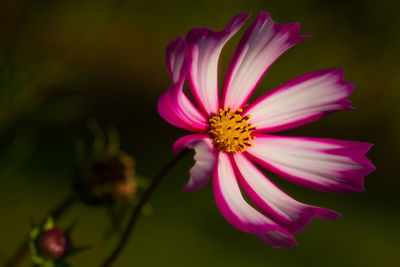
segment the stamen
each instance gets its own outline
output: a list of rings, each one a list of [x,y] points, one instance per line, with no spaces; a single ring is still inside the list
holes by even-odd
[[[248,113],[244,116],[240,115],[243,111],[242,109],[238,109],[232,113],[232,107],[230,106],[224,110],[220,109],[219,112],[208,120],[209,122],[208,132],[212,138],[217,149],[222,150],[229,153],[236,152],[241,152],[245,151],[247,147],[251,147],[253,145],[249,142],[256,138],[250,135],[256,127],[252,127],[252,123],[247,122],[251,117]]]

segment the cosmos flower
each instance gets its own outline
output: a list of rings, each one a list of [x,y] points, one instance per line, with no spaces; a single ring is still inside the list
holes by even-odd
[[[341,216],[337,212],[299,202],[289,196],[273,184],[253,162],[290,181],[313,189],[338,193],[349,193],[363,191],[364,176],[376,169],[364,155],[373,145],[366,143],[315,138],[292,137],[271,135],[273,133],[307,124],[335,111],[353,109],[348,98],[355,85],[343,80],[343,71],[337,68],[311,72],[300,76],[270,91],[247,106],[250,95],[272,63],[288,49],[308,37],[300,36],[300,23],[280,24],[273,21],[266,12],[261,12],[244,34],[238,44],[226,74],[220,99],[217,76],[218,62],[223,46],[241,27],[250,15],[243,12],[234,17],[222,31],[216,32],[207,28],[192,29],[185,37],[178,37],[169,44],[166,51],[166,64],[174,85],[159,97],[158,108],[160,115],[168,122],[178,127],[194,132],[177,140],[173,147],[175,154],[187,147],[195,150],[195,165],[191,168],[189,181],[183,191],[192,191],[204,188],[212,175],[214,194],[217,205],[222,214],[232,225],[245,232],[254,234],[273,247],[289,247],[297,244],[292,234],[301,231],[314,216],[324,220],[333,220]],[[185,77],[189,85],[195,104],[187,96],[183,90]]]

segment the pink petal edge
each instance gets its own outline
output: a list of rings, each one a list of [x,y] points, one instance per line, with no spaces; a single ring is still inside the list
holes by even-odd
[[[161,95],[158,101],[158,112],[168,122],[178,127],[195,132],[204,132],[208,124],[205,117],[191,102],[183,92],[183,87],[184,79],[188,71],[190,64],[190,59],[187,55],[187,46],[183,37],[177,37],[168,45],[166,55],[167,68],[174,82],[170,89],[169,89]]]
[[[234,170],[232,166],[230,156],[221,151],[218,156],[218,160],[217,167],[214,172],[213,179],[214,195],[218,207],[224,217],[235,227],[245,232],[255,234],[261,237],[265,237],[264,241],[267,242],[273,246],[280,247],[281,243],[279,239],[292,240],[291,244],[295,244],[294,238],[289,232],[279,225],[259,212],[248,204],[243,198],[238,183],[237,183]],[[273,235],[273,233],[279,232],[279,235]],[[266,236],[270,236],[269,240]],[[274,239],[271,235],[275,237]]]
[[[304,204],[297,201],[290,197],[277,187],[255,166],[251,162],[245,155],[236,153],[234,156],[235,168],[237,171],[239,180],[245,192],[256,206],[267,216],[292,233],[301,231],[311,220],[315,216],[325,220],[333,220],[338,218],[341,216],[336,212],[331,210]]]
[[[254,147],[248,148],[245,153],[252,160],[260,164],[267,169],[292,182],[317,190],[338,193],[352,193],[359,192],[364,190],[364,177],[374,171],[375,167],[367,158],[364,154],[371,148],[372,144],[357,142],[318,138],[289,137],[265,135],[258,134],[253,142]]]

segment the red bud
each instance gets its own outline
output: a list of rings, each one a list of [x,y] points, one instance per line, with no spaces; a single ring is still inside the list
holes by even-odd
[[[39,242],[42,252],[54,259],[58,259],[63,257],[67,255],[71,247],[70,240],[65,231],[58,228],[53,228],[42,233]]]

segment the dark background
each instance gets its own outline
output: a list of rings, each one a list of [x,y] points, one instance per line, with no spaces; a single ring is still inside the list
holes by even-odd
[[[31,219],[38,221],[60,200],[69,193],[76,152],[75,145],[78,139],[87,134],[86,123],[92,117],[105,126],[114,126],[119,130],[122,149],[136,158],[138,174],[151,179],[172,156],[171,147],[174,140],[186,133],[168,124],[159,117],[156,110],[157,97],[171,85],[164,63],[165,47],[171,39],[195,27],[208,27],[220,31],[235,13],[250,11],[254,14],[244,27],[225,48],[221,60],[221,81],[239,37],[259,11],[265,10],[279,23],[300,22],[302,34],[311,34],[311,38],[297,45],[282,56],[270,69],[258,87],[256,96],[302,73],[324,68],[339,67],[345,69],[345,79],[357,84],[351,99],[357,110],[336,113],[316,122],[284,133],[291,135],[335,138],[369,142],[376,144],[368,155],[378,170],[366,178],[366,191],[358,194],[340,195],[313,191],[272,177],[276,183],[300,201],[338,210],[344,217],[334,222],[315,220],[296,236],[300,246],[288,249],[272,249],[253,236],[240,232],[229,225],[216,208],[210,184],[200,192],[184,193],[180,191],[187,179],[192,160],[188,158],[173,169],[157,190],[151,201],[153,212],[142,217],[128,246],[114,266],[381,266],[397,266],[399,259],[399,199],[400,97],[399,78],[400,68],[399,1],[250,1],[246,0],[204,1],[141,1],[1,0],[0,5],[0,212],[0,245],[1,257],[9,256],[27,233]],[[109,226],[104,208],[75,205],[59,224],[63,226],[78,221],[72,236],[76,244],[96,244],[101,240],[102,232]],[[101,248],[96,247],[70,258],[72,266],[96,266],[115,243],[115,238]]]

